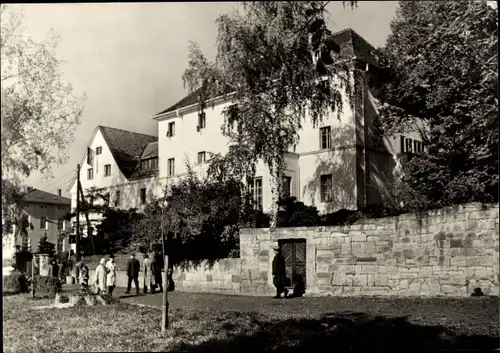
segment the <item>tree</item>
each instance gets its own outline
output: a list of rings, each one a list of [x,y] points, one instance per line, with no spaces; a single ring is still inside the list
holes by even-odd
[[[339,61],[332,65],[326,66],[322,72],[318,71],[311,55],[308,26],[311,22],[312,14],[325,13],[324,3],[316,1],[294,2],[269,2],[246,2],[234,13],[217,18],[218,32],[217,42],[218,48],[215,62],[209,62],[195,43],[191,43],[188,66],[183,76],[184,85],[192,92],[198,92],[200,100],[199,110],[202,114],[210,97],[225,96],[231,103],[224,110],[225,123],[221,128],[223,134],[235,145],[226,156],[214,159],[219,164],[225,162],[224,169],[231,173],[231,178],[242,179],[254,177],[256,161],[263,160],[270,170],[272,194],[271,227],[276,225],[282,173],[285,166],[285,153],[290,150],[298,143],[299,131],[305,119],[312,119],[313,125],[319,122],[330,112],[340,113],[344,91],[352,98],[351,80],[348,74],[349,63]],[[212,172],[217,172],[218,168],[210,168]]]
[[[497,11],[490,8],[485,1],[470,1],[401,1],[395,18],[391,24],[391,33],[381,53],[381,60],[385,68],[387,84],[383,90],[381,115],[386,130],[390,132],[404,132],[419,123],[424,127],[421,131],[426,148],[424,154],[411,157],[404,167],[403,181],[413,198],[410,203],[419,208],[440,207],[455,203],[475,201],[498,201],[498,87],[497,54],[498,32]]]
[[[138,223],[134,233],[133,246],[150,251],[157,247],[161,246],[161,236],[162,216],[165,236],[168,242],[169,261],[173,264],[178,264],[188,261],[215,260],[221,258],[228,257],[231,251],[238,248],[239,240],[238,232],[242,225],[248,225],[256,219],[255,211],[248,212],[248,204],[242,192],[242,186],[240,181],[234,179],[221,182],[199,177],[187,163],[188,175],[177,183],[169,186],[166,193],[166,198],[159,198],[146,205],[144,216]]]
[[[71,86],[63,81],[61,66],[64,62],[56,57],[55,51],[60,38],[53,35],[39,43],[25,34],[22,24],[22,15],[2,5],[0,10],[2,35],[0,41],[1,63],[1,127],[2,171],[2,212],[13,217],[12,208],[17,207],[16,202],[23,191],[23,180],[36,170],[48,175],[53,164],[66,162],[68,158],[65,150],[73,140],[74,130],[79,123],[83,108],[82,104],[85,97],[76,97]]]
[[[49,256],[50,257],[55,255],[55,244],[52,243],[48,241],[48,238],[46,232],[40,239],[40,240],[37,253],[40,254],[48,254]]]

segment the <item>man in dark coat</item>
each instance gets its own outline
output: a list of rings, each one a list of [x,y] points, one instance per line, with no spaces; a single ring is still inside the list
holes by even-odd
[[[162,256],[159,252],[155,252],[153,256],[153,263],[152,263],[155,286],[152,291],[154,294],[157,288],[159,288],[159,292],[163,292],[163,286],[162,273],[163,261]]]
[[[282,255],[280,247],[274,247],[275,255],[272,263],[272,267],[273,283],[276,288],[277,292],[275,298],[281,298],[281,293],[284,293],[286,298],[288,292],[285,288],[286,273],[284,256]]]
[[[127,275],[128,277],[127,290],[124,294],[129,294],[130,293],[132,281],[134,281],[134,283],[136,290],[136,294],[139,294],[139,283],[138,278],[140,270],[140,265],[139,261],[135,258],[135,254],[132,254],[128,262],[127,267]]]

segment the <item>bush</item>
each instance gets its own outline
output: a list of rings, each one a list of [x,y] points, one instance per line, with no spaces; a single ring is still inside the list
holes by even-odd
[[[18,271],[14,271],[9,275],[3,277],[4,285],[4,292],[14,293],[16,294],[20,293],[24,293],[28,291],[28,284],[26,276]]]
[[[34,277],[35,293],[38,296],[55,296],[55,294],[62,291],[62,285],[60,280],[54,277],[48,276],[40,276],[38,275]]]
[[[17,249],[13,256],[13,265],[14,269],[21,273],[23,273],[27,271],[27,264],[31,262],[33,257],[33,255],[29,250],[25,249]]]

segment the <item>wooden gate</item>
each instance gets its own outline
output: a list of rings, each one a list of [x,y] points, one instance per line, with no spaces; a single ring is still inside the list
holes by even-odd
[[[302,280],[305,286],[306,280],[306,239],[285,239],[278,242],[285,260],[286,274],[286,288],[294,288],[298,281]]]

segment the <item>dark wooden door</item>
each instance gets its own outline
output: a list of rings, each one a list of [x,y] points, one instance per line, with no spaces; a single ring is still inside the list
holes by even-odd
[[[279,243],[282,253],[285,259],[286,275],[286,287],[293,288],[299,279],[300,276],[304,284],[306,283],[306,243],[305,239],[289,239],[285,240],[280,240]]]

